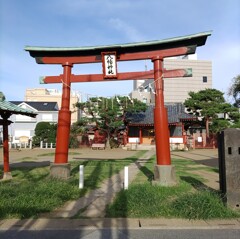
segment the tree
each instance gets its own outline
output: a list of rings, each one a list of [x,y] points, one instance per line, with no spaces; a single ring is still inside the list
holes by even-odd
[[[233,97],[235,102],[234,101],[234,106],[238,107],[239,109],[240,107],[240,75],[237,75],[237,76],[233,78],[230,88],[228,90],[228,96],[232,96]]]
[[[209,137],[209,131],[216,133],[222,130],[231,126],[231,123],[237,121],[239,117],[238,109],[230,104],[225,102],[223,95],[225,94],[220,91],[215,89],[207,89],[197,92],[189,92],[190,98],[186,99],[184,103],[189,113],[191,113],[199,117],[202,123],[205,124],[207,137]]]
[[[38,146],[39,146],[41,141],[48,143],[56,143],[56,136],[57,128],[57,124],[53,123],[45,122],[40,122],[36,125],[35,130],[35,135],[33,138],[33,145]]]
[[[96,97],[90,98],[87,102],[81,103],[77,103],[76,105],[86,116],[82,117],[82,122],[88,122],[88,124],[95,124],[96,128],[106,133],[108,141],[109,142],[110,137],[115,134],[118,128],[124,125],[125,116],[127,112],[136,112],[145,111],[147,107],[146,104],[136,99],[131,99],[130,97],[122,96],[117,96],[112,98]]]
[[[87,121],[84,119],[80,119],[80,120],[76,122],[71,125],[70,132],[69,147],[72,148],[78,148],[79,146],[79,142],[77,138],[79,135],[83,135],[86,131],[86,129]]]

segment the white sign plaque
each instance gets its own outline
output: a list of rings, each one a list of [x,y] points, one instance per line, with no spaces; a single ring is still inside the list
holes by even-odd
[[[104,78],[117,78],[117,67],[116,52],[106,52],[102,53],[103,66],[103,70]]]

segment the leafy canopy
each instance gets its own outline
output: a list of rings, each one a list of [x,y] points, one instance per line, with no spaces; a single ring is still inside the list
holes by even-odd
[[[112,98],[96,97],[90,98],[87,102],[77,103],[76,106],[84,113],[80,123],[85,123],[85,125],[95,123],[96,127],[103,130],[109,134],[113,132],[119,127],[123,125],[125,121],[125,116],[127,112],[138,112],[145,111],[147,107],[146,104],[136,99],[132,99],[126,96],[117,96]]]
[[[234,106],[239,107],[240,109],[240,75],[237,75],[237,76],[233,78],[230,88],[228,90],[228,96],[232,96],[233,97],[235,102],[234,101]]]
[[[200,117],[203,123],[207,123],[211,120],[210,131],[215,132],[219,132],[225,128],[230,127],[231,123],[239,119],[239,114],[237,109],[230,104],[226,102],[223,96],[225,94],[220,91],[215,89],[205,89],[198,92],[189,92],[189,98],[185,100],[184,104],[187,108],[188,112]]]

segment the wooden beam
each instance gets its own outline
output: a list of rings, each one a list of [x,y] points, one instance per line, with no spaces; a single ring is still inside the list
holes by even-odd
[[[155,57],[158,57],[162,59],[166,57],[171,57],[184,55],[196,53],[195,52],[197,46],[190,46],[188,47],[183,47],[173,48],[155,51],[141,52],[133,53],[129,53],[121,54],[119,60],[121,61],[140,60],[151,59]]]
[[[181,69],[165,70],[164,68],[163,73],[163,78],[170,78],[185,77],[192,77],[192,69],[190,68],[186,68],[188,69]]]
[[[190,46],[186,47],[180,47],[161,50],[130,53],[117,53],[117,61],[123,61],[140,60],[151,59],[156,56],[160,58],[170,57],[183,55],[195,53],[196,47],[198,46]],[[62,64],[62,65],[66,63],[71,64],[75,64],[94,63],[98,63],[102,62],[102,58],[101,55],[91,55],[89,56],[51,56],[35,57],[37,63],[40,64]]]
[[[103,74],[95,74],[77,75],[71,74],[71,83],[82,82],[101,82],[125,80],[130,80],[149,79],[153,79],[154,77],[154,72],[155,71],[151,70],[150,71],[130,72],[128,72],[118,73],[118,78],[116,79],[105,79],[103,78]],[[191,69],[185,69],[165,70],[164,68],[163,74],[163,78],[187,77],[193,76],[192,75]],[[63,81],[63,76],[62,74],[58,76],[46,76],[40,77],[40,82],[41,84],[62,83]]]

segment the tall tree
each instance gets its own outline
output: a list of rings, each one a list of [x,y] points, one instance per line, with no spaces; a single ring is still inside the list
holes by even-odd
[[[117,96],[112,98],[96,97],[92,97],[87,102],[79,103],[75,105],[85,114],[82,118],[90,124],[93,123],[95,124],[97,128],[103,131],[107,134],[108,142],[111,135],[114,134],[119,127],[124,125],[125,116],[127,112],[136,112],[145,111],[147,107],[146,104],[136,99],[132,99],[126,96]]]
[[[235,102],[234,103],[235,106],[240,108],[240,75],[237,75],[237,76],[233,78],[230,88],[228,90],[228,96],[232,96],[233,97]]]
[[[215,133],[220,131],[225,128],[230,127],[231,123],[230,120],[234,121],[239,118],[239,114],[237,108],[226,102],[223,96],[225,94],[220,91],[215,89],[207,89],[197,92],[189,92],[190,98],[186,99],[184,103],[189,113],[191,113],[199,117],[200,120],[205,124],[207,137],[209,137],[209,131]]]

